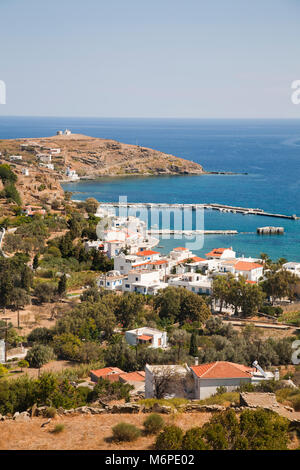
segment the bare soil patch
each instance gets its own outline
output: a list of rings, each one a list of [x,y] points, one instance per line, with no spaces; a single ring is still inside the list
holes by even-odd
[[[75,416],[57,417],[49,424],[41,429],[41,425],[48,420],[40,417],[32,418],[30,422],[22,423],[11,421],[0,422],[0,450],[127,450],[151,450],[155,440],[155,436],[148,436],[142,435],[136,442],[119,444],[108,441],[112,434],[111,428],[115,425],[122,421],[133,424],[142,429],[144,421],[147,415],[142,413],[135,415],[131,414],[95,415],[81,415]],[[174,415],[168,415],[164,416],[166,424],[177,424],[185,430],[195,426],[201,426],[210,419],[212,413],[179,413]],[[63,423],[65,427],[64,431],[56,435],[49,432],[59,423]]]

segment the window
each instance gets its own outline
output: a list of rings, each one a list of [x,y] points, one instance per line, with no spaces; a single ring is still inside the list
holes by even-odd
[[[125,284],[125,285],[126,288],[130,288],[130,285],[129,284]]]

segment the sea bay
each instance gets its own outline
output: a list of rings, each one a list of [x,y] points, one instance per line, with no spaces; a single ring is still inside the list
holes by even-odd
[[[63,185],[64,189],[74,192],[73,199],[84,199],[91,196],[103,202],[118,201],[119,196],[127,196],[128,202],[181,203],[221,203],[246,207],[259,208],[275,213],[300,216],[300,120],[215,120],[181,119],[135,119],[16,117],[0,117],[0,138],[37,137],[53,135],[58,129],[69,128],[74,132],[98,137],[115,139],[123,142],[152,148],[200,163],[208,171],[228,171],[246,173],[248,175],[218,175],[105,178],[94,181],[82,181]],[[290,260],[300,261],[300,221],[289,220],[211,211],[204,211],[204,226],[205,230],[222,229],[238,230],[239,235],[207,235],[204,239],[204,246],[194,251],[201,256],[213,247],[232,246],[240,254],[256,256],[265,251],[273,258],[285,257]],[[256,228],[265,225],[284,226],[285,234],[281,236],[256,236]],[[161,251],[166,252],[172,247],[185,244],[185,239],[161,239]]]

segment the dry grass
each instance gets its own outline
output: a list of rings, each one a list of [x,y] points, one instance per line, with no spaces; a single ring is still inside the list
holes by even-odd
[[[136,415],[132,414],[94,415],[81,415],[75,416],[57,417],[50,422],[47,426],[41,429],[41,425],[47,419],[37,417],[32,419],[30,422],[22,423],[11,421],[0,422],[0,450],[118,450],[130,449],[137,450],[141,449],[150,450],[155,440],[155,436],[143,435],[136,441],[131,443],[124,443],[116,444],[109,439],[112,435],[111,428],[115,425],[122,421],[133,424],[143,430],[143,423],[147,415],[142,413]],[[177,415],[162,415],[165,420],[166,424],[177,424],[185,430],[195,426],[201,426],[210,419],[211,413],[181,413]],[[58,435],[52,433],[57,424],[64,424],[64,431]]]

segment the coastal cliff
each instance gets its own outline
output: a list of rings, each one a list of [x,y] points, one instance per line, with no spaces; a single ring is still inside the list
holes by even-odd
[[[62,135],[40,138],[27,138],[0,140],[0,162],[10,164],[18,175],[17,188],[21,194],[23,202],[28,203],[36,202],[46,197],[53,199],[64,196],[60,182],[68,180],[66,170],[69,166],[81,179],[94,179],[104,176],[121,177],[119,176],[141,175],[149,176],[154,175],[197,175],[205,173],[201,165],[184,159],[149,148],[121,143],[113,140],[91,137],[79,134]],[[12,159],[12,156],[19,156],[19,159]],[[25,175],[25,168],[30,174]]]

